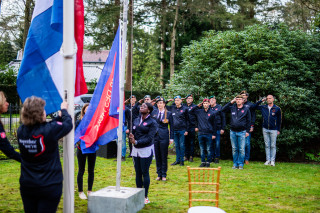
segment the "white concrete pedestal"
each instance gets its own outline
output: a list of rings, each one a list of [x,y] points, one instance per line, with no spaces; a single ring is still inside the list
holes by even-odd
[[[108,213],[106,212],[114,213],[134,213],[140,211],[144,206],[144,198],[145,190],[142,188],[138,188],[120,187],[120,191],[116,191],[114,186],[109,186],[98,191],[90,193],[88,197],[88,213]]]

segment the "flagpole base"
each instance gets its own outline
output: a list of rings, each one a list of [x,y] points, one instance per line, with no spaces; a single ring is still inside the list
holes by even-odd
[[[144,196],[145,192],[144,188],[140,188],[120,187],[120,191],[116,191],[116,186],[109,186],[98,191],[90,193],[88,200],[88,213],[108,213],[106,212],[114,213],[134,213],[140,211],[144,206]]]

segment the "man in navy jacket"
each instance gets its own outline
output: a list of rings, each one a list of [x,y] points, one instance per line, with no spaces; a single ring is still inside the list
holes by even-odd
[[[188,131],[188,108],[184,106],[181,105],[182,101],[181,96],[176,96],[174,99],[175,105],[173,106],[167,106],[167,109],[172,113],[173,119],[174,135],[174,139],[176,151],[176,161],[170,165],[175,165],[180,164],[180,166],[184,166],[185,143],[185,138],[188,134],[187,129]]]
[[[250,111],[251,115],[251,125],[249,135],[250,136],[246,137],[245,148],[245,164],[249,165],[250,153],[250,147],[251,133],[253,132],[254,128],[255,121],[256,119],[255,106],[256,105],[251,102],[247,100],[249,96],[249,93],[245,92],[247,91],[243,91],[239,94],[241,94],[244,100],[244,106],[248,107]]]
[[[222,106],[216,103],[216,99],[215,96],[210,96],[209,99],[210,106],[208,107],[215,113],[216,119],[216,123],[217,129],[216,134],[216,138],[212,141],[213,143],[211,147],[212,159],[213,162],[214,160],[214,163],[219,163],[220,155],[220,139],[222,134],[224,134],[224,132],[226,124],[225,113],[221,111]],[[214,143],[215,140],[215,144]]]
[[[215,139],[216,131],[215,113],[211,110],[209,108],[209,99],[204,99],[202,103],[201,103],[197,106],[189,111],[189,114],[193,114],[196,116],[197,120],[197,125],[195,130],[199,132],[198,135],[201,157],[201,163],[200,167],[210,167],[211,158],[212,158],[211,148],[212,144],[212,140]],[[207,151],[207,162],[205,159],[205,151]],[[202,104],[203,108],[200,108]]]
[[[265,145],[266,156],[266,160],[265,165],[268,165],[275,166],[276,148],[276,141],[277,137],[280,133],[281,124],[282,120],[282,115],[280,107],[276,106],[273,102],[274,102],[274,96],[272,95],[268,95],[267,97],[262,100],[258,101],[255,106],[257,109],[261,111],[263,119],[263,133]],[[267,105],[265,105],[259,106],[260,103],[266,100],[267,100]]]
[[[230,133],[230,137],[232,146],[233,162],[233,169],[243,169],[245,153],[245,138],[249,135],[251,120],[251,114],[249,109],[243,105],[244,100],[242,96],[238,94],[238,96],[228,103],[222,108],[222,112],[231,112]]]
[[[139,117],[139,104],[140,103],[136,102],[136,97],[135,95],[131,95],[130,98],[125,101],[125,104],[128,104],[126,103],[130,102],[130,104],[126,105],[125,110],[125,119],[127,128],[126,129],[125,133],[128,134],[130,133],[132,124],[135,119]],[[131,157],[132,148],[132,144],[130,143],[129,142],[129,146],[130,152],[129,157]],[[123,159],[121,160],[125,160],[125,158],[121,158]],[[132,113],[131,111],[132,109]],[[132,119],[131,117],[132,115]],[[124,136],[123,138],[125,138]],[[123,157],[123,155],[121,156]]]
[[[193,162],[194,150],[195,133],[196,123],[196,119],[195,115],[189,113],[188,116],[188,134],[189,135],[185,136],[185,160],[189,160],[189,162]],[[190,94],[185,97],[187,103],[183,105],[188,108],[189,111],[193,109],[197,105],[193,104],[193,98],[192,94]]]

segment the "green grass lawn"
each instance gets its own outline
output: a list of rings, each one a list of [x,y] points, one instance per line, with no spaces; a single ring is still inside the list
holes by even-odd
[[[219,207],[229,212],[320,212],[320,165],[293,163],[277,163],[276,167],[266,166],[261,162],[252,162],[242,170],[231,170],[232,162],[229,160],[224,160],[218,165],[222,167],[221,174],[220,199],[220,203]],[[150,168],[151,182],[149,193],[149,198],[151,202],[140,212],[187,212],[188,204],[187,166],[196,167],[200,165],[200,159],[197,157],[193,163],[186,162],[185,167],[175,166],[169,166],[167,182],[156,181],[155,162],[154,160]],[[12,160],[2,160],[0,164],[0,212],[23,212],[23,207],[19,191],[20,164]],[[95,179],[93,190],[95,191],[108,186],[115,186],[116,182],[116,162],[111,159],[106,159],[98,157],[96,162]],[[121,186],[130,187],[135,187],[135,172],[133,166],[132,160],[128,158],[122,165],[122,177]],[[75,190],[75,212],[87,212],[87,201],[79,198]],[[63,206],[63,197],[59,206],[58,212],[62,212]],[[174,162],[175,156],[169,155],[169,163]],[[84,181],[84,189],[86,189],[87,176],[85,174]],[[75,177],[76,179],[77,164],[75,161]]]

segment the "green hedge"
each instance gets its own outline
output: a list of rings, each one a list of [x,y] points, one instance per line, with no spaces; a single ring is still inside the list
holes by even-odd
[[[200,41],[193,41],[191,45],[184,48],[182,53],[183,59],[180,72],[176,72],[165,92],[169,97],[178,94],[183,95],[194,93],[196,98],[203,98],[215,94],[219,103],[226,103],[242,90],[247,90],[250,94],[249,100],[254,102],[269,94],[275,95],[276,99],[275,104],[281,107],[283,114],[283,119],[281,133],[277,140],[277,159],[305,160],[307,153],[319,153],[320,149],[320,65],[320,34],[313,34],[300,31],[291,31],[287,26],[281,25],[273,26],[253,25],[240,32],[232,31],[218,32],[208,31]],[[257,120],[254,132],[252,136],[253,159],[259,159],[265,157],[264,144],[261,128],[261,113],[257,110]],[[230,146],[229,142],[224,146]]]

